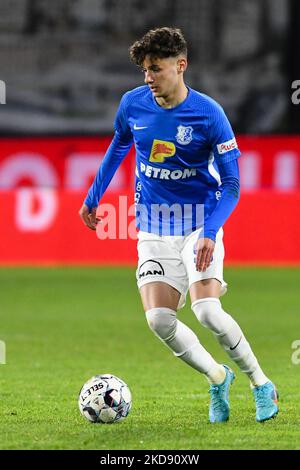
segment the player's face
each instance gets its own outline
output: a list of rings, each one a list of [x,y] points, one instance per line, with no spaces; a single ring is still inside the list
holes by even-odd
[[[150,88],[153,94],[157,98],[166,98],[175,93],[177,88],[182,81],[182,74],[186,67],[186,59],[181,57],[180,58],[172,57],[160,59],[158,58],[152,58],[147,55],[142,68],[145,75],[145,82]]]

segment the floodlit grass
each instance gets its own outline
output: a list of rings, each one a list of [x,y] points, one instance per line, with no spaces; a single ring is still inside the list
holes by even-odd
[[[263,424],[256,423],[254,402],[247,379],[227,357],[210,332],[198,324],[188,305],[179,313],[179,318],[193,328],[203,344],[219,362],[227,363],[235,370],[237,377],[231,390],[231,417],[228,423],[211,425],[208,421],[208,385],[205,378],[176,358],[150,331],[145,320],[135,282],[134,268],[97,268],[0,268],[0,287],[1,309],[0,340],[6,341],[7,365],[0,365],[0,409],[1,449],[201,449],[300,449],[300,366],[292,363],[292,342],[300,337],[299,291],[300,269],[262,268],[232,268],[225,271],[229,292],[222,300],[224,308],[235,317],[242,327],[267,375],[276,383],[280,392],[280,412],[277,418]],[[133,409],[125,421],[112,425],[90,424],[80,415],[77,404],[78,393],[83,383],[94,374],[113,373],[128,383],[133,395]]]

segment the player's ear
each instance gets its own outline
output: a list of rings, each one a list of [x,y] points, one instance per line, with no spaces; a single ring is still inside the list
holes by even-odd
[[[183,58],[178,59],[177,64],[177,69],[178,73],[182,73],[186,70],[187,66],[187,59],[182,57]]]

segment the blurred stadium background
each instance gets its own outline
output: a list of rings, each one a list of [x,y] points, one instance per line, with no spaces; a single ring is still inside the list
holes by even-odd
[[[234,289],[228,299],[230,310],[247,330],[269,373],[285,387],[286,407],[291,413],[278,418],[277,434],[271,438],[261,431],[258,442],[256,432],[247,422],[253,419],[253,411],[238,384],[237,405],[246,409],[236,433],[230,428],[225,446],[250,447],[299,448],[299,391],[295,373],[291,373],[291,344],[300,328],[297,310],[300,274],[300,106],[292,103],[292,83],[300,78],[300,2],[295,0],[136,0],[0,0],[0,78],[6,85],[6,104],[0,104],[0,245],[1,307],[4,313],[0,338],[7,342],[9,367],[3,367],[4,393],[4,411],[0,411],[3,433],[2,448],[97,448],[126,446],[121,428],[105,430],[114,441],[104,438],[99,445],[99,430],[83,429],[74,403],[68,400],[88,377],[96,372],[112,372],[127,380],[142,405],[141,416],[135,415],[142,441],[129,440],[129,448],[149,448],[162,432],[158,401],[166,398],[158,378],[165,373],[168,360],[171,392],[176,396],[175,374],[184,382],[188,376],[194,391],[184,403],[192,409],[189,416],[183,402],[173,404],[181,412],[178,426],[186,426],[176,438],[169,404],[164,426],[170,425],[168,439],[154,448],[173,448],[187,448],[205,447],[210,434],[208,448],[222,448],[222,432],[206,433],[206,426],[199,430],[192,408],[198,388],[197,374],[182,367],[155,342],[145,324],[138,301],[134,275],[136,249],[134,239],[98,240],[95,234],[85,229],[78,216],[78,211],[112,136],[114,116],[122,93],[143,83],[143,77],[129,61],[128,46],[153,26],[180,26],[188,41],[190,63],[186,76],[189,85],[213,97],[223,105],[236,133],[242,154],[240,165],[242,193],[239,205],[225,226],[226,270]],[[132,150],[113,179],[104,200],[118,207],[119,195],[128,196],[128,204],[133,203],[134,155]],[[36,269],[40,266],[95,264],[96,268]],[[184,441],[191,424],[191,415],[197,432]],[[99,352],[99,330],[101,334],[101,346],[106,352],[103,364]],[[22,424],[11,424],[18,412],[23,418]],[[214,345],[204,331],[203,337],[214,353]],[[152,416],[153,428],[149,428],[144,416]],[[205,422],[207,409],[203,404],[201,419]],[[29,399],[15,393],[19,386]],[[150,357],[154,358],[150,368],[143,368]],[[110,295],[115,286],[119,286],[117,296]],[[274,344],[279,352],[274,365]],[[271,324],[273,329],[269,338],[265,334]],[[10,405],[10,393],[14,396],[13,411]],[[197,433],[202,432],[203,439],[198,444]],[[63,380],[67,373],[71,389]],[[108,263],[122,268],[105,268]],[[73,420],[72,430],[65,416]],[[46,392],[49,400],[40,401]],[[36,267],[21,269],[22,264]]]
[[[291,0],[170,0],[145,2],[141,0],[51,0],[1,0],[0,11],[0,51],[1,79],[7,83],[7,105],[1,112],[0,130],[2,134],[88,134],[111,133],[114,114],[121,94],[131,88],[140,85],[141,77],[128,59],[128,46],[151,27],[166,25],[181,27],[189,42],[190,58],[187,80],[192,87],[202,90],[223,104],[237,132],[242,133],[286,133],[300,131],[300,122],[294,122],[291,115],[290,98],[291,82],[298,78],[299,65],[297,60],[292,60],[293,52],[299,48],[299,2]]]

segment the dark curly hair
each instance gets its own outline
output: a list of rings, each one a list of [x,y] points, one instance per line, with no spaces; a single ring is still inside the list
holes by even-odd
[[[145,59],[146,55],[148,55],[153,58],[159,58],[176,57],[181,54],[187,56],[187,46],[186,41],[180,29],[165,27],[161,27],[149,31],[139,40],[133,43],[129,50],[131,61],[135,64],[141,67]]]

